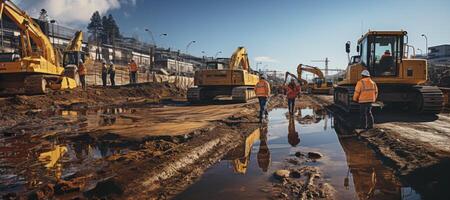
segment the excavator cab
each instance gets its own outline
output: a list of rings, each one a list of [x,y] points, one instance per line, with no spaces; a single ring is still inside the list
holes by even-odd
[[[403,53],[404,38],[407,32],[398,32],[391,34],[378,34],[375,32],[371,32],[373,33],[367,35],[358,41],[359,49],[359,63],[364,66],[368,69],[372,76],[378,77],[389,76],[398,76],[399,70],[399,64],[401,61]]]
[[[225,63],[216,61],[209,61],[211,62],[207,62],[206,67],[206,69],[220,70],[225,69],[225,65],[226,67]]]
[[[83,62],[85,61],[85,53],[80,51],[67,51],[69,52],[64,52],[63,60],[63,64],[64,68],[66,68],[72,66],[77,66],[81,63],[79,63],[80,59],[84,61]]]

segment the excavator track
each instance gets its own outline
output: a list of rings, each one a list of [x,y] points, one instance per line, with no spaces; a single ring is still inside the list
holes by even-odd
[[[442,111],[444,103],[444,97],[442,92],[438,87],[432,86],[414,86],[413,89],[417,94],[418,96],[417,101],[412,102],[414,107],[418,109],[416,110],[420,113],[438,114]]]
[[[28,94],[32,95],[35,94],[46,94],[48,90],[47,89],[47,80],[46,80],[44,75],[30,75],[25,78],[24,83],[25,93]]]
[[[232,99],[233,101],[246,103],[248,100],[256,97],[256,95],[253,87],[241,86],[239,87],[237,87],[233,88],[232,93]]]
[[[359,104],[353,101],[354,90],[354,86],[337,86],[334,90],[334,102],[336,106],[340,108],[346,112],[358,112],[359,110]]]
[[[187,94],[187,98],[189,102],[198,102],[202,101],[201,94],[202,87],[201,89],[201,87],[197,87],[195,88],[188,88]]]
[[[414,86],[406,87],[402,89],[403,94],[408,94],[405,96],[410,96],[409,100],[404,99],[406,101],[401,105],[405,108],[416,113],[433,114],[437,114],[441,112],[443,108],[444,99],[442,91],[438,87],[432,86],[418,86]],[[334,95],[334,101],[336,106],[340,108],[346,112],[358,112],[359,108],[358,103],[352,101],[353,96],[354,92],[354,86],[339,86],[335,88]],[[389,104],[389,100],[385,99],[380,99],[385,103]]]

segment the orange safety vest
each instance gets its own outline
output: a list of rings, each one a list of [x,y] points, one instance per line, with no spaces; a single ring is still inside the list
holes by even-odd
[[[359,81],[358,82],[355,88],[354,96],[353,97],[353,101],[355,101],[359,103],[372,103],[376,101],[378,94],[378,89],[376,83],[371,80],[371,79],[367,77],[368,78],[364,78]]]
[[[85,68],[84,64],[80,64],[78,68],[78,74],[81,75],[85,75],[86,73],[86,66]]]
[[[300,86],[296,85],[295,88],[292,88],[288,85],[284,86],[286,87],[286,94],[288,99],[292,99],[296,98],[298,94],[299,94],[301,90]]]
[[[134,62],[133,62],[129,64],[129,68],[130,72],[137,72],[138,70],[137,64]]]
[[[270,87],[269,83],[265,80],[261,80],[256,84],[255,88],[255,92],[257,97],[266,97],[270,96]]]

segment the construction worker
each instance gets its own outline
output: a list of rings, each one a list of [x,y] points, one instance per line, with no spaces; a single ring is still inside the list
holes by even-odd
[[[257,154],[257,158],[258,166],[260,167],[263,172],[267,172],[270,164],[271,163],[271,159],[270,150],[268,146],[268,129],[267,124],[260,127],[260,142],[259,149]]]
[[[109,68],[109,72],[110,78],[111,86],[115,86],[115,76],[116,70],[113,62],[111,60]]]
[[[299,85],[296,84],[294,79],[292,77],[291,80],[289,84],[284,86],[285,90],[286,90],[286,94],[288,101],[288,106],[289,114],[292,115],[294,114],[295,108],[295,102],[296,98],[300,93],[301,89]]]
[[[86,72],[86,67],[85,67],[82,59],[80,59],[79,62],[77,71],[79,75],[79,79],[83,90],[86,90],[86,78],[85,80]]]
[[[371,109],[372,109],[372,104],[376,101],[378,94],[378,90],[377,86],[375,82],[371,80],[369,70],[363,70],[361,74],[363,78],[357,82],[353,98],[353,101],[358,102],[360,105],[361,128],[367,130],[373,128],[374,120]]]
[[[270,85],[266,79],[268,78],[264,74],[260,76],[260,79],[258,83],[256,84],[255,89],[256,96],[258,97],[260,108],[259,119],[259,123],[262,123],[263,115],[265,113],[267,118],[266,106],[268,98],[270,95]]]
[[[107,82],[108,68],[106,64],[106,62],[104,59],[102,62],[101,74],[102,78],[102,83],[103,87],[106,87],[107,86]]]
[[[137,75],[138,67],[135,61],[132,59],[129,64],[130,78],[130,84],[136,84],[137,82]]]
[[[390,51],[388,50],[386,50],[382,56],[383,57],[390,57],[391,55]]]

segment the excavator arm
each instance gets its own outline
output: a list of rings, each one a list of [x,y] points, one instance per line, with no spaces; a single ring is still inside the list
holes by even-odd
[[[299,64],[297,68],[298,77],[300,77],[301,78],[303,71],[309,72],[318,76],[319,79],[325,80],[325,77],[322,71],[317,67],[307,65]]]
[[[68,45],[65,50],[66,51],[82,51],[83,34],[83,32],[81,31],[77,31],[75,34],[75,36]]]
[[[51,63],[55,65],[59,64],[56,56],[55,51],[49,39],[43,32],[37,23],[29,16],[25,12],[21,10],[13,3],[9,0],[0,0],[0,20],[3,16],[3,14],[7,15],[18,27],[22,33],[22,49],[23,57],[28,56],[37,55],[41,56]],[[32,40],[38,49],[38,52],[33,52],[31,45]]]
[[[232,70],[239,69],[240,67],[244,70],[245,70],[249,71],[250,67],[248,58],[246,50],[244,47],[238,47],[234,53],[233,54],[230,60],[229,65],[230,70]]]
[[[288,76],[292,76],[294,78],[302,85],[306,85],[308,84],[306,80],[301,78],[299,78],[295,75],[289,72],[286,72],[285,79],[285,83],[287,82],[287,78]]]

